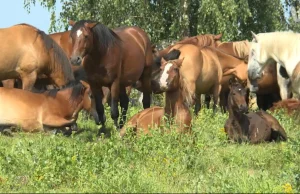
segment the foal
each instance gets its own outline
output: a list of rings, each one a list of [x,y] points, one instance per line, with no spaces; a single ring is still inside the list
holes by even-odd
[[[91,91],[89,85],[82,81],[81,82],[72,87],[68,87],[58,90],[54,89],[43,93],[34,93],[20,89],[10,88],[0,88],[1,109],[0,110],[0,126],[2,130],[6,127],[21,127],[24,132],[33,132],[44,131],[44,127],[55,128],[61,128],[75,125],[79,111],[84,108],[88,111],[91,107],[91,98],[90,100]]]
[[[173,119],[174,123],[178,125],[177,132],[183,133],[190,132],[191,120],[191,115],[188,107],[184,102],[185,97],[182,89],[183,85],[182,80],[179,73],[179,69],[181,66],[183,59],[179,59],[167,61],[163,58],[161,59],[161,71],[158,77],[159,78],[160,92],[166,92],[165,99],[165,107],[161,107],[155,106],[144,110],[134,115],[120,131],[120,136],[123,137],[126,132],[126,128],[132,128],[138,134],[142,133],[149,134],[149,129],[154,127],[155,125],[158,127],[162,125],[163,121],[163,116],[166,116],[168,120]]]
[[[246,103],[245,98],[246,93],[245,84],[240,83],[236,78],[231,78],[229,81],[229,85],[230,91],[228,99],[228,105],[229,117],[225,125],[225,131],[230,139],[237,142],[246,141],[250,141],[250,143],[259,143],[264,141],[281,140],[285,141],[287,138],[286,132],[276,119],[271,115],[264,111],[260,111],[256,112],[248,113],[248,107]]]

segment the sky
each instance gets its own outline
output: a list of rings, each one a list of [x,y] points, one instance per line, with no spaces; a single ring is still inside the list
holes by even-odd
[[[32,25],[48,33],[48,32],[50,25],[50,17],[51,15],[46,8],[41,7],[38,1],[35,6],[31,6],[30,12],[29,14],[25,8],[24,10],[24,5],[23,0],[2,0],[0,8],[0,28],[10,27],[10,26],[21,23],[27,23]],[[58,16],[61,10],[61,5],[60,1],[57,1],[56,10],[56,15]]]

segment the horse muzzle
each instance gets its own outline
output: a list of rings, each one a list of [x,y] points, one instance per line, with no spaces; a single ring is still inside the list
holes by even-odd
[[[72,64],[73,65],[77,65],[77,66],[81,65],[82,61],[82,57],[78,56],[72,56],[70,59],[70,60]]]

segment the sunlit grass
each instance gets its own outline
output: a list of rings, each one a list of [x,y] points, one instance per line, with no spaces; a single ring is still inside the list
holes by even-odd
[[[81,117],[78,121],[82,133],[69,137],[43,133],[35,134],[15,133],[13,137],[0,136],[0,192],[149,192],[275,192],[300,192],[300,127],[292,119],[281,112],[274,114],[286,130],[289,137],[288,142],[278,143],[265,143],[257,145],[228,143],[223,127],[228,115],[219,113],[213,116],[212,111],[207,109],[201,110],[198,117],[194,117],[193,126],[193,136],[183,135],[172,133],[163,135],[157,131],[153,131],[153,136],[143,136],[139,138],[128,136],[121,140],[115,130],[107,107],[107,124],[112,133],[110,138],[97,137],[98,130],[96,125],[90,120],[86,120]],[[137,112],[142,107],[129,107],[128,118]]]

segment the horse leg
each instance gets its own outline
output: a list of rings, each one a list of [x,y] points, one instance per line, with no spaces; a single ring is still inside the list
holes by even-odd
[[[208,94],[205,94],[205,102],[207,109],[209,109],[211,98],[212,97]]]
[[[151,94],[152,90],[151,85],[151,67],[145,67],[142,76],[142,81],[141,79],[142,84],[143,98],[143,108],[145,109],[150,107],[151,99]]]
[[[117,78],[112,84],[110,89],[111,93],[111,117],[114,121],[114,124],[118,130],[119,127],[118,124],[119,113],[118,106],[119,97],[120,87],[120,82]]]
[[[213,106],[213,112],[215,115],[216,111],[216,110],[218,102],[221,89],[222,85],[221,87],[221,83],[220,85],[219,83],[215,85],[213,93],[213,103],[214,101]]]
[[[283,77],[282,72],[280,70],[284,67],[280,68],[281,66],[278,64],[276,65],[277,69],[277,81],[280,91],[280,95],[282,100],[288,99],[288,94],[290,93],[289,91],[290,79]]]
[[[100,89],[93,87],[91,87],[93,96],[94,96],[94,102],[96,107],[96,111],[98,115],[94,115],[94,118],[97,125],[99,125],[101,122],[102,127],[100,128],[99,133],[100,133],[105,130],[105,126],[106,118],[104,110],[104,107],[102,103],[103,93],[101,87],[100,88]]]
[[[220,102],[219,102],[221,109],[223,113],[226,113],[227,104],[227,100],[225,99],[228,99],[228,93],[223,91],[224,92],[220,92]]]
[[[21,75],[22,82],[23,86],[22,84],[22,89],[25,90],[31,91],[36,81],[37,77],[37,72],[34,71],[29,74]]]
[[[200,96],[202,95],[196,95],[195,104],[194,114],[197,115],[198,115],[199,112],[201,108],[201,97]]]
[[[8,79],[6,80],[2,80],[3,87],[8,88],[14,88],[15,83],[15,79]]]
[[[119,123],[120,130],[122,128],[126,120],[126,116],[128,108],[129,100],[129,98],[127,94],[126,89],[125,87],[120,87],[120,99],[121,113],[121,117]]]

